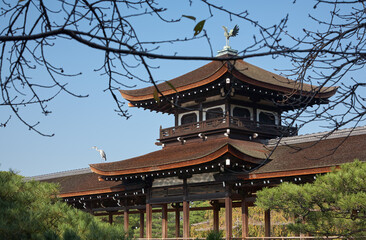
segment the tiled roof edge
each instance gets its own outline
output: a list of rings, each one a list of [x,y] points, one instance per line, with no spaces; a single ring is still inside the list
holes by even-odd
[[[341,138],[344,137],[360,135],[366,134],[366,126],[360,126],[362,127],[349,128],[345,129],[337,130],[332,133],[329,131],[322,132],[309,134],[299,135],[300,136],[286,137],[282,138],[280,144],[279,142],[279,146],[284,145],[296,144],[301,143],[312,142],[327,139]],[[279,139],[270,139],[268,142],[267,146],[269,147],[273,147],[278,144],[277,143]]]
[[[93,172],[89,169],[91,168],[80,168],[82,169],[77,169],[66,171],[59,172],[47,174],[35,176],[29,177],[25,177],[24,180],[27,181],[33,180],[38,181],[51,179],[56,178],[69,176],[83,174],[89,173]]]

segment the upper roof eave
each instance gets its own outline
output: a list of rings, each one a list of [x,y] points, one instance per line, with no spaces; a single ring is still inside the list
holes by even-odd
[[[241,81],[257,86],[289,94],[289,93],[297,95],[308,95],[313,94],[315,98],[328,98],[334,95],[338,87],[321,87],[295,81],[270,72],[241,60],[230,61],[233,67],[232,73]],[[161,93],[166,96],[177,92],[181,92],[202,86],[212,82],[216,80],[229,71],[228,62],[213,61],[203,66],[188,73],[168,81],[175,87],[175,91],[168,83],[163,83],[156,85]],[[150,86],[142,89],[124,90],[120,90],[122,97],[131,102],[150,100],[154,99],[155,86]]]
[[[168,81],[176,89],[172,89],[170,85],[165,82],[157,85],[160,92],[165,96],[188,90],[202,86],[210,83],[216,80],[226,73],[228,70],[225,64],[215,61],[205,65],[188,73]],[[120,90],[122,97],[129,101],[142,101],[147,100],[154,99],[155,86],[151,86],[144,88],[140,89],[126,90]],[[158,96],[161,97],[161,94]]]
[[[339,87],[321,87],[289,79],[280,75],[275,74],[241,60],[237,60],[234,65],[233,74],[236,78],[243,82],[267,89],[277,91],[286,94],[306,96],[312,96],[315,98],[321,98],[325,99],[330,97],[334,95]],[[251,71],[247,70],[251,68]]]

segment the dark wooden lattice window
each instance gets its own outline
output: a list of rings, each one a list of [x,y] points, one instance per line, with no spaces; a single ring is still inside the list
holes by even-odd
[[[181,121],[181,125],[192,123],[198,122],[197,121],[197,114],[195,113],[188,113],[190,114],[186,114],[182,116]]]
[[[249,109],[240,107],[234,107],[233,112],[233,116],[236,117],[241,118],[245,118],[250,119],[251,117],[251,115]]]
[[[260,112],[259,115],[259,122],[265,124],[272,125],[276,125],[276,121],[275,116],[273,113],[265,112]]]
[[[224,116],[222,108],[218,108],[220,107],[216,108],[213,108],[206,111],[206,120],[222,117]]]

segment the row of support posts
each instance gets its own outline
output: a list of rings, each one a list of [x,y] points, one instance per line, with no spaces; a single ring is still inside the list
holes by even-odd
[[[184,200],[183,205],[183,238],[189,238],[189,202]],[[146,204],[146,238],[152,238],[152,208],[151,204]],[[162,207],[162,238],[167,238],[168,236],[168,213],[167,204],[163,204]],[[175,234],[178,238],[180,234],[180,212],[178,208],[177,208],[175,212]],[[140,237],[142,238],[143,237],[143,233],[140,232]],[[140,226],[143,225],[143,220],[141,223],[140,221]]]
[[[184,200],[183,205],[183,238],[189,238],[189,202]],[[152,239],[152,208],[151,204],[146,204],[146,238],[150,239],[151,237]],[[163,204],[162,207],[162,238],[168,238],[168,211],[167,204]],[[175,234],[178,238],[180,234],[180,212],[178,208],[177,208],[175,212]],[[140,218],[140,238],[144,237],[144,233],[143,229],[144,223],[143,213],[141,213]],[[125,230],[129,228],[125,226]],[[142,226],[142,231],[141,229]]]
[[[225,197],[225,228],[226,232],[225,239],[232,239],[232,199],[229,197]],[[241,203],[242,215],[242,238],[249,237],[248,204],[244,199]],[[189,238],[189,232],[190,230],[189,225],[189,202],[184,200],[183,205],[183,239]],[[149,239],[153,238],[152,235],[152,204],[146,204],[146,238]],[[168,238],[168,208],[167,204],[162,204],[162,238]],[[219,208],[218,204],[213,204],[213,230],[219,231]],[[270,237],[271,234],[270,229],[271,224],[270,219],[270,210],[266,210],[264,218],[265,228],[265,237]],[[180,210],[176,207],[175,214],[175,236],[180,238]],[[144,238],[144,219],[144,211],[140,211],[140,238]],[[126,233],[128,233],[129,223],[129,211],[125,210],[123,214],[124,216],[124,229]],[[113,224],[113,215],[109,213],[109,223]]]

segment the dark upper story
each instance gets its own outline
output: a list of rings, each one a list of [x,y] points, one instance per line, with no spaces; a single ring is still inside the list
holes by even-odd
[[[128,100],[131,107],[139,107],[153,111],[174,114],[176,123],[171,128],[160,129],[159,141],[163,144],[183,144],[188,140],[205,140],[224,135],[231,138],[247,140],[255,140],[268,139],[280,136],[290,136],[297,135],[296,127],[282,125],[281,116],[282,112],[329,102],[328,98],[335,94],[337,87],[320,87],[288,79],[255,66],[241,60],[225,60],[211,62],[195,70],[166,82],[157,85],[158,92],[154,86],[141,89],[120,91],[123,97]]]

